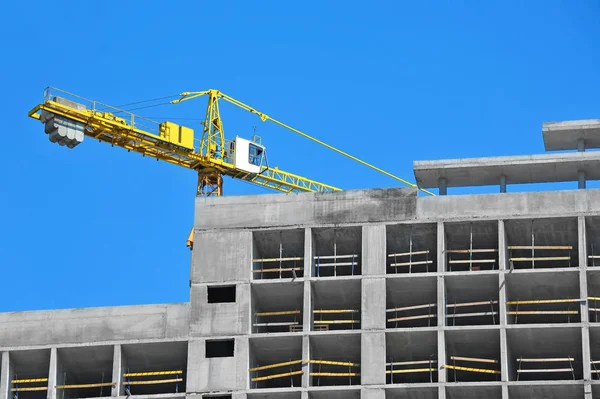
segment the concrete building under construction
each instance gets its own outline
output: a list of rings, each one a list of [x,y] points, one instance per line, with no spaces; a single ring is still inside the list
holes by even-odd
[[[195,242],[192,256],[189,303],[7,313],[0,313],[0,399],[64,399],[131,396],[137,399],[205,398],[270,399],[600,398],[600,208],[600,189],[586,189],[587,180],[600,180],[600,152],[586,150],[600,147],[600,120],[543,124],[545,149],[563,151],[539,155],[415,162],[414,171],[419,187],[439,189],[439,197],[420,196],[412,188],[360,190],[329,193],[197,198],[195,213]],[[508,184],[577,181],[572,190],[509,193]],[[498,185],[498,194],[446,195],[450,187]]]

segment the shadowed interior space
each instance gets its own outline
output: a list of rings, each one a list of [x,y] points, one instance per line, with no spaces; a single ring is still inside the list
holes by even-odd
[[[490,399],[502,399],[502,388],[500,385],[478,386],[446,386],[446,397],[449,399],[477,399],[481,398]]]
[[[360,334],[345,333],[347,334],[332,335],[330,334],[310,337],[310,363],[308,369],[310,373],[310,386],[317,386],[350,385],[360,385],[361,355],[361,339]]]
[[[312,282],[312,298],[313,308],[312,327],[313,331],[348,330],[353,330],[360,329],[361,321],[361,281],[354,279],[345,279],[343,280],[325,280]]]
[[[458,330],[446,331],[445,335],[446,343],[446,366],[447,378],[449,382],[495,381],[500,381],[500,332],[496,329],[478,329],[468,330]]]
[[[507,340],[508,370],[510,380],[527,381],[562,380],[579,380],[583,378],[582,363],[582,353],[581,332],[579,328],[563,326],[553,328],[547,327],[507,328]]]
[[[310,399],[361,399],[361,394],[360,390],[352,389],[343,389],[341,390],[323,390],[313,392],[309,392],[308,397]]]
[[[128,389],[131,395],[142,395],[185,392],[188,349],[187,340],[182,342],[127,344],[122,346],[124,376],[123,380],[126,394]]]
[[[463,222],[449,223],[445,224],[446,250],[445,248],[447,266],[446,267],[447,271],[468,271],[491,270],[498,269],[498,221],[479,221],[477,222]]]
[[[499,282],[497,274],[487,274],[469,275],[461,274],[459,275],[449,275],[445,277],[446,299],[446,325],[450,326],[471,325],[488,325],[499,324]]]
[[[386,384],[427,383],[437,382],[438,378],[437,345],[437,331],[408,330],[410,331],[396,331],[386,333]]]
[[[593,380],[600,380],[600,326],[591,326],[589,330],[590,349],[591,369],[591,376]]]
[[[561,323],[576,323],[580,321],[581,303],[579,281],[579,273],[576,269],[569,271],[550,271],[552,270],[507,273],[506,277],[507,301],[507,318],[509,324]]]
[[[252,294],[252,333],[258,333],[287,332],[298,332],[302,331],[303,321],[303,303],[304,283],[300,281],[283,283],[275,282],[264,284],[252,284],[251,292]]]
[[[385,398],[388,399],[438,399],[438,387],[403,387],[401,388],[386,388],[385,393]]]
[[[437,224],[432,223],[430,224],[406,224],[390,225],[386,226],[386,262],[388,274],[412,273],[437,272]]]
[[[295,278],[304,276],[304,241],[305,233],[304,229],[288,229],[290,230],[258,231],[253,232],[253,249],[252,274],[254,279],[268,279]]]
[[[246,394],[248,399],[301,399],[301,392],[281,392],[277,393],[255,393],[257,394],[250,393]]]
[[[251,388],[267,388],[300,387],[301,385],[303,371],[306,372],[307,368],[302,362],[302,337],[298,336],[286,336],[284,337],[259,337],[251,338],[249,342],[250,348],[250,365],[249,376]]]
[[[352,227],[318,228],[312,230],[313,250],[313,257],[312,261],[313,267],[313,276],[320,277],[329,277],[355,275],[360,275],[362,267],[361,257],[362,253],[362,226]]]
[[[513,386],[508,386],[509,399],[552,399],[575,398],[584,398],[584,385],[569,384],[561,385],[559,384],[542,383],[538,384],[533,384]]]
[[[596,269],[590,269],[587,271],[588,305],[589,319],[590,323],[600,323],[600,268]]]
[[[414,276],[406,278],[402,277],[394,278],[388,278],[386,281],[386,328],[427,327],[437,326],[437,278],[433,276]]]
[[[566,267],[578,267],[578,224],[576,218],[550,218],[548,219],[529,219],[509,220],[505,222],[505,228],[507,239],[508,268],[521,269],[561,268]]]
[[[588,255],[587,264],[588,266],[593,267],[600,266],[600,217],[587,217],[585,220],[586,235],[587,247],[587,257]]]
[[[9,354],[9,383],[11,391],[11,396],[15,399],[45,399],[47,394],[50,360],[50,349],[11,351]]]
[[[57,352],[58,366],[57,375],[57,397],[61,399],[63,398],[85,398],[94,397],[111,396],[111,389],[114,384],[112,378],[114,346],[90,346],[86,347],[58,348]]]

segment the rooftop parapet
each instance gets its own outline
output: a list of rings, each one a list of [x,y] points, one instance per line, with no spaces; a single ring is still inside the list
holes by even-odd
[[[542,129],[545,151],[566,150],[575,150],[584,151],[585,149],[600,148],[600,119],[592,119],[588,120],[581,120],[554,122],[546,122],[542,124]]]
[[[448,187],[460,187],[500,185],[500,192],[506,192],[506,184],[549,183],[575,181],[579,181],[579,188],[585,188],[585,180],[600,180],[600,152],[579,152],[571,153],[475,158],[428,161],[414,161],[413,166],[416,180],[420,188],[439,188],[441,195],[445,195]]]

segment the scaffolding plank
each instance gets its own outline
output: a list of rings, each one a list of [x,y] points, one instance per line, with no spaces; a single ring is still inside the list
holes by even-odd
[[[402,369],[386,370],[386,374],[394,374],[407,373],[426,372],[430,372],[437,371],[437,369],[435,368],[416,368],[414,369]]]
[[[529,250],[533,249],[544,250],[572,250],[574,246],[508,246],[507,248],[510,250]]]
[[[453,318],[468,317],[489,316],[496,315],[499,313],[495,311],[489,311],[487,312],[478,312],[468,313],[448,314],[445,316],[448,318]]]
[[[417,265],[431,264],[434,262],[431,260],[425,260],[423,261],[414,261],[410,262],[394,263],[390,264],[390,267],[403,267]]]
[[[288,271],[303,270],[303,268],[299,267],[295,267],[291,268],[277,268],[261,269],[257,269],[251,271],[254,273],[266,273],[283,272]]]
[[[565,362],[569,361],[572,362],[576,359],[569,357],[565,358],[517,358],[517,361],[524,362]]]
[[[572,259],[568,256],[561,256],[557,257],[523,257],[509,258],[510,261],[518,261],[516,262],[525,261],[567,261]]]
[[[300,364],[304,361],[300,360],[293,360],[295,361],[290,361],[279,363],[271,364],[263,366],[253,367],[255,368],[251,368],[247,371],[253,372],[254,371],[259,371],[264,370],[291,365]]]
[[[396,253],[388,254],[388,257],[398,257],[402,256],[419,255],[429,254],[431,252],[428,250],[425,250],[421,251],[417,251],[400,253]]]
[[[33,379],[19,379],[11,380],[11,383],[15,384],[22,383],[31,383],[48,382],[48,378],[35,378]]]
[[[171,370],[167,371],[163,371],[143,372],[127,373],[123,374],[123,377],[137,377],[150,376],[171,375],[181,374],[184,372],[181,370]]]
[[[78,384],[60,385],[54,387],[57,389],[71,389],[88,388],[103,387],[114,386],[117,384],[114,382],[107,382],[105,383],[100,383],[82,384]]]
[[[544,373],[563,372],[574,372],[573,368],[557,368],[555,369],[519,369],[518,368],[517,373]]]
[[[396,318],[391,318],[386,321],[391,322],[400,321],[413,320],[420,319],[433,318],[438,316],[434,314],[428,314],[426,315],[408,316]]]
[[[487,363],[497,364],[498,360],[495,359],[481,358],[462,357],[458,356],[451,356],[450,358],[451,360],[462,361],[476,362]]]
[[[455,370],[462,371],[493,374],[500,374],[500,371],[496,370],[486,369],[474,368],[458,366],[446,365],[442,367]]]
[[[304,362],[307,363],[314,364],[329,365],[342,366],[353,367],[357,367],[361,365],[359,363],[347,362],[334,361],[322,360],[308,360]]]
[[[586,300],[582,299],[548,299],[546,300],[524,300],[510,301],[506,301],[507,305],[520,305],[541,304],[565,303],[585,302],[584,301]]]
[[[292,310],[290,311],[284,311],[264,312],[257,312],[256,311],[255,316],[271,316],[290,315],[294,315],[301,314],[301,310]]]
[[[314,315],[315,314],[327,314],[346,313],[359,313],[359,310],[349,309],[338,309],[340,310],[332,309],[320,309],[318,310],[313,310]]]
[[[267,327],[284,326],[288,326],[299,325],[299,322],[270,322],[268,323],[253,323],[253,326],[258,327]]]
[[[448,304],[447,306],[448,308],[459,307],[475,306],[484,305],[498,304],[498,300],[490,300],[490,301],[470,302],[462,303]]]
[[[499,251],[496,249],[456,249],[454,250],[447,250],[444,252],[451,253],[494,253]]]
[[[297,261],[305,259],[302,257],[283,257],[281,258],[266,258],[254,259],[251,261],[256,262],[264,263],[271,262],[276,262],[293,261]]]
[[[345,372],[345,373],[325,372],[312,372],[311,371],[310,376],[321,377],[355,377],[360,376],[360,373]]]
[[[476,259],[468,260],[470,259],[458,260],[454,260],[450,259],[452,260],[448,260],[448,263],[453,264],[468,264],[487,263],[496,263],[496,259]]]
[[[407,365],[426,364],[437,363],[437,360],[420,360],[418,361],[410,361],[396,362],[392,362],[386,363],[386,366],[396,366]]]
[[[315,324],[357,324],[361,322],[358,320],[315,320],[314,323]]]
[[[181,378],[174,378],[172,379],[153,380],[133,381],[125,381],[124,380],[123,385],[129,386],[130,385],[152,385],[168,383],[182,382],[184,380]]]
[[[507,314],[512,315],[565,315],[569,314],[576,315],[580,313],[577,311],[508,311]]]
[[[271,375],[267,376],[257,377],[251,378],[252,383],[253,382],[264,381],[274,379],[288,377],[298,375],[300,375],[304,373],[301,369],[300,371],[296,371],[290,372]]]
[[[429,308],[437,306],[436,304],[427,304],[423,305],[419,305],[396,308],[388,309],[387,308],[386,312],[391,312],[402,311],[418,309]]]

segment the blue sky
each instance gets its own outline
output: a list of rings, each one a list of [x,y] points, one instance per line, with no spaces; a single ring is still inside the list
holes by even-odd
[[[96,2],[52,1],[9,2],[3,6],[6,18],[0,26],[0,42],[4,57],[0,67],[3,91],[0,101],[5,140],[0,150],[2,228],[0,232],[0,264],[2,268],[1,311],[188,301],[189,253],[184,242],[193,220],[195,173],[88,140],[72,151],[48,142],[40,123],[28,118],[26,112],[41,101],[43,89],[49,85],[115,105],[196,90],[217,88],[268,114],[411,181],[413,160],[542,153],[541,124],[545,121],[600,118],[600,17],[598,1],[369,1],[315,1],[290,2],[266,1]],[[251,137],[253,125],[264,140],[271,165],[346,189],[398,186],[397,182],[235,108],[222,105],[225,135]],[[139,110],[140,114],[158,118],[202,118],[206,100],[198,101]],[[230,195],[266,192],[248,184],[225,179],[225,194]],[[190,126],[198,128],[198,121],[189,120]]]

